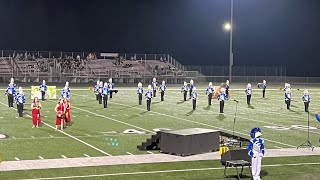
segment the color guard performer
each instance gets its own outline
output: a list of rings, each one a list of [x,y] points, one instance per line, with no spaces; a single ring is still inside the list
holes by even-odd
[[[247,87],[245,90],[246,95],[247,99],[247,105],[250,106],[250,104],[252,92],[251,84],[249,83],[248,82]]]
[[[71,106],[70,101],[66,98],[63,99],[63,103],[65,110],[65,117],[64,115],[65,122],[65,126],[68,127],[68,125],[71,121],[71,113],[70,115]]]
[[[212,97],[214,93],[215,89],[212,85],[212,82],[209,82],[209,86],[206,90],[206,94],[208,97],[208,105],[211,105]]]
[[[153,96],[153,90],[150,84],[148,87],[148,91],[146,92],[145,97],[147,101],[147,111],[150,111],[151,100]]]
[[[58,102],[58,103],[55,108],[56,116],[56,126],[55,130],[57,131],[58,129],[58,127],[59,125],[62,131],[64,126],[64,120],[66,111],[62,97]]]
[[[26,101],[25,98],[25,96],[22,90],[22,87],[19,87],[19,90],[15,97],[15,99],[17,106],[17,110],[19,114],[19,117],[23,117],[23,108]]]
[[[161,101],[164,101],[164,96],[166,89],[165,81],[162,81],[162,83],[159,88],[159,90],[161,94]]]
[[[304,104],[305,108],[305,112],[309,112],[308,108],[309,109],[310,100],[310,96],[307,89],[306,91],[305,89],[303,96],[302,95],[302,100]]]
[[[102,99],[103,87],[103,83],[101,80],[98,88],[98,100],[99,104],[102,104]]]
[[[32,124],[33,124],[32,128],[37,127],[35,128],[39,128],[39,126],[41,123],[40,109],[42,108],[41,104],[38,99],[36,96],[31,104],[32,116]]]
[[[109,89],[110,99],[112,99],[112,95],[114,91],[114,83],[112,83],[112,77],[111,79],[110,77],[109,82],[107,85],[108,89]]]
[[[227,93],[226,95],[226,90],[225,88],[221,88],[221,92],[218,94],[217,98],[220,103],[220,113],[224,113],[224,104],[225,100],[229,99],[228,98]]]
[[[104,85],[103,90],[102,88],[102,93],[101,93],[103,100],[103,104],[104,108],[107,108],[108,95],[110,94],[110,99],[111,97],[112,96],[110,90],[109,92],[109,87],[108,83],[105,82]]]
[[[292,97],[291,88],[286,88],[285,91],[285,104],[287,105],[287,109],[290,110],[291,99]]]
[[[230,90],[229,80],[226,80],[226,85],[225,89],[227,97],[229,98],[229,88]]]
[[[99,93],[98,91],[99,89],[100,82],[99,79],[94,87],[94,93],[96,97],[97,102],[99,99],[99,95],[98,97]]]
[[[261,138],[260,138],[262,135],[260,128],[253,128],[251,131],[250,135],[252,139],[249,144],[247,150],[248,148],[248,155],[251,157],[252,161],[251,163],[252,167],[252,172],[253,180],[261,180],[260,175],[261,167],[261,163],[263,156],[264,158],[265,151],[264,144],[264,140]]]
[[[45,80],[43,80],[43,83],[39,86],[39,90],[41,93],[42,101],[46,100],[45,99],[45,97],[47,90],[47,86]]]
[[[157,85],[156,78],[153,78],[152,84],[153,92],[153,97],[156,97]]]
[[[189,98],[190,100],[192,96],[192,92],[194,87],[194,82],[191,78],[189,86]]]
[[[183,93],[184,101],[187,101],[187,93],[189,90],[189,86],[188,88],[187,82],[184,82],[183,87],[182,85],[181,93]]]
[[[142,98],[144,90],[142,86],[142,83],[140,82],[138,83],[138,87],[137,91],[138,97],[139,105],[142,105]]]
[[[13,107],[13,103],[15,94],[16,94],[16,90],[14,86],[14,84],[12,81],[7,88],[5,92],[5,94],[8,98],[8,107]]]
[[[198,93],[196,91],[196,87],[193,87],[193,90],[191,96],[192,96],[191,99],[192,97],[193,110],[197,109],[196,108],[196,100],[198,96]]]

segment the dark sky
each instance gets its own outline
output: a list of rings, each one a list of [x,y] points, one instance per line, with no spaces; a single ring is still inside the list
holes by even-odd
[[[77,0],[0,0],[0,49],[54,50],[72,51],[103,51],[107,52],[170,53],[184,64],[211,65],[228,65],[229,33],[222,30],[222,24],[230,19],[230,0],[225,0]],[[289,75],[320,76],[320,72],[316,69],[320,64],[320,0],[234,0],[234,65],[287,66]]]

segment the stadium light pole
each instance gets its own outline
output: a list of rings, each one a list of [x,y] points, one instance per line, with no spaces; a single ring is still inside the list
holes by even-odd
[[[231,0],[231,3],[230,22],[225,23],[223,27],[225,31],[230,31],[229,48],[229,80],[231,83],[232,79],[232,74],[233,58],[233,49],[232,51],[233,43],[233,0]]]

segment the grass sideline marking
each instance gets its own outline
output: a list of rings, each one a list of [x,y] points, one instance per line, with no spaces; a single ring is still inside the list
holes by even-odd
[[[85,142],[84,141],[77,138],[63,131],[60,130],[58,131],[65,135],[73,139],[79,141],[77,142],[81,142],[81,143],[86,145],[108,156],[112,156],[112,155],[92,145]],[[47,126],[53,128],[51,129],[55,129],[54,127],[48,124],[43,121],[42,122],[43,124]],[[5,106],[7,106],[7,105],[1,102],[0,103],[1,104]],[[26,114],[27,116],[31,118],[32,117],[28,114]],[[13,109],[15,109],[14,107]]]
[[[16,161],[20,161],[20,159],[16,157],[14,158]]]
[[[66,179],[85,178],[97,177],[116,176],[133,175],[146,174],[150,174],[165,173],[184,172],[201,171],[220,170],[224,170],[224,167],[219,167],[217,168],[208,168],[188,169],[174,169],[170,170],[150,171],[141,171],[124,173],[120,173],[100,174],[96,174],[77,176],[68,176],[52,177],[44,178],[24,179],[20,179],[23,180],[43,180],[62,179]],[[298,163],[294,164],[280,164],[266,165],[262,165],[262,167],[277,167],[292,166],[311,165],[320,165],[320,163]]]
[[[39,158],[39,159],[43,160],[44,158],[42,156],[38,156]]]
[[[66,159],[68,158],[64,155],[61,155],[62,158]]]
[[[149,151],[147,151],[147,153],[151,154],[155,154],[153,152]]]
[[[133,154],[129,152],[125,152],[128,153],[126,154],[133,155]]]
[[[91,157],[89,155],[85,154],[83,155],[86,157]]]
[[[216,128],[222,130],[230,132],[232,132],[232,130],[225,129],[220,127],[218,127],[211,125],[191,120],[178,117],[165,114],[154,111],[150,111],[150,112],[155,114],[162,115],[164,116],[173,118],[178,119],[189,122],[205,126],[210,127]],[[263,139],[266,141],[269,141],[274,143],[284,145],[290,147],[297,147],[292,145],[284,143],[271,140],[267,139]],[[115,104],[116,104],[127,107],[134,109],[137,109],[145,111],[144,109],[122,104],[123,103],[109,102]],[[246,136],[250,136],[247,134],[235,131],[235,133],[237,133]],[[86,112],[88,112],[96,115],[97,114],[83,109]],[[82,95],[77,94],[73,94],[73,95],[82,96]],[[91,99],[95,99],[93,98],[87,97],[87,98]],[[105,117],[106,116],[100,115],[101,117]],[[123,123],[125,122],[119,121]],[[77,107],[72,106],[75,108]],[[80,108],[79,108],[80,110],[82,109]],[[107,116],[106,118],[108,118]],[[112,119],[111,117],[110,119]],[[154,133],[153,131],[152,133]]]

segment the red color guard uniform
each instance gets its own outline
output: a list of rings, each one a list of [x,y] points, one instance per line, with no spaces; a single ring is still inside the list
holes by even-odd
[[[37,125],[37,121],[39,126],[41,124],[40,109],[32,109],[32,122],[35,127]],[[33,102],[32,105],[32,107],[37,107],[37,104]]]
[[[58,108],[57,109],[56,121],[56,125],[61,125],[61,120],[63,123],[64,117],[64,108],[65,108],[63,104],[59,104]],[[58,117],[58,113],[60,116],[61,117]]]
[[[71,118],[70,111],[69,101],[68,100],[65,106],[66,108],[66,121],[67,123],[71,122]]]

